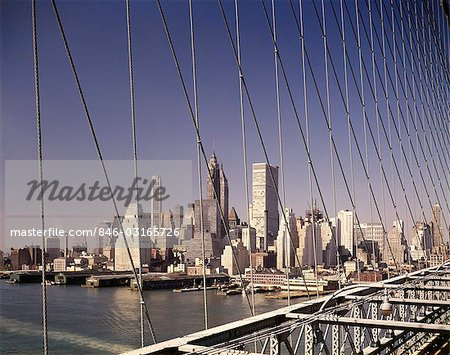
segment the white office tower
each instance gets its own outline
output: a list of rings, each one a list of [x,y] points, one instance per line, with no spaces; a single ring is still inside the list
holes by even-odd
[[[432,232],[430,227],[427,223],[423,222],[416,222],[415,226],[412,229],[412,237],[410,249],[410,253],[412,261],[425,260],[428,258],[432,249],[433,240],[432,239]]]
[[[277,269],[282,270],[288,267],[295,267],[295,253],[298,246],[298,236],[295,213],[294,213],[293,209],[285,208],[285,213],[288,224],[286,225],[283,215],[281,218],[280,225],[278,233],[276,245],[277,257]]]
[[[381,223],[360,223],[360,225],[356,224],[354,226],[354,238],[357,245],[359,245],[364,239],[368,242],[373,241],[377,243],[381,252],[384,248],[385,240],[385,236],[383,226]]]
[[[277,235],[279,226],[278,205],[277,193],[278,185],[278,167],[274,167],[264,163],[254,163],[252,166],[252,193],[251,218],[251,226],[255,228],[257,237],[256,246],[258,250],[267,250],[268,245],[272,245]]]
[[[250,256],[247,249],[242,242],[238,239],[230,241],[233,243],[230,245],[226,245],[221,256],[221,265],[226,269],[229,276],[239,275],[239,271],[244,273],[246,268],[250,266]],[[234,259],[233,255],[233,251],[234,251],[239,268]]]
[[[162,223],[162,201],[156,201],[153,197],[161,195],[157,193],[158,189],[162,187],[162,183],[161,176],[157,175],[151,177],[152,183],[151,196],[152,196],[150,203],[151,221],[151,226],[154,228],[160,228]]]
[[[143,214],[142,206],[134,203],[129,205],[123,218],[122,225],[128,244],[135,268],[150,263],[150,251],[151,245],[150,238],[145,232],[144,234],[140,233],[143,227],[146,231],[150,226],[149,214]],[[116,240],[115,247],[115,270],[118,271],[132,270],[131,264],[122,232],[119,226],[119,235]]]
[[[354,257],[355,253],[354,229],[354,212],[347,210],[342,210],[338,212],[338,218],[337,229],[341,245],[345,247]]]
[[[396,264],[401,265],[404,261],[404,257],[406,244],[405,239],[403,233],[403,221],[394,221],[393,226],[388,233],[387,242],[388,242],[384,249],[383,259],[391,264]]]
[[[322,243],[321,232],[321,222],[314,221],[314,225],[310,217],[303,219],[300,216],[297,220],[297,228],[299,239],[299,246],[297,249],[297,255],[301,266],[307,266],[312,267],[317,263],[318,265],[323,263]]]

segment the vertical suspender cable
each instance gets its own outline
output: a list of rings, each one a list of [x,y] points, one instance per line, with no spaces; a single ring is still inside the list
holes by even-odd
[[[357,31],[357,47],[359,63],[360,82],[361,90],[361,104],[362,114],[363,120],[366,115],[365,96],[364,85],[362,64],[362,50],[361,45],[360,26],[359,22],[360,20],[359,15],[358,0],[355,0],[356,25]],[[358,281],[360,281],[360,267],[358,262],[357,265]],[[364,121],[364,126],[365,124],[365,119]],[[354,174],[353,171],[352,174]],[[368,170],[368,165],[367,168]]]
[[[325,70],[326,90],[327,114],[328,118],[329,132],[329,146],[330,160],[331,178],[332,188],[334,216],[335,220],[335,224],[337,224],[337,213],[336,192],[335,169],[334,163],[333,142],[332,120],[331,116],[330,93],[329,77],[328,66],[328,48],[326,26],[326,19],[325,4],[324,0],[321,1],[322,17],[323,35],[324,57]],[[337,269],[339,288],[341,287],[340,268],[340,259],[338,250],[339,246],[336,242],[336,249]],[[328,221],[330,228],[333,228],[330,221]]]
[[[406,55],[405,42],[404,23],[402,7],[400,7],[400,18],[401,26],[400,30],[402,45],[402,64],[404,87],[406,88],[405,93],[405,104],[407,108],[406,112],[407,118],[406,117],[407,123],[406,131],[408,138],[408,151],[409,161],[413,160],[412,159],[411,143],[410,138],[411,134],[410,127],[410,120],[409,97],[409,93],[407,85],[408,84],[408,80],[406,64]],[[409,271],[412,271],[411,267],[412,263],[410,250],[407,255],[408,255],[408,259]],[[416,231],[415,221],[411,221],[413,222],[412,228]],[[407,206],[407,202],[405,197],[405,203],[404,208],[406,212]],[[416,216],[415,203],[414,201],[414,216]],[[393,4],[392,0],[391,1],[391,8],[393,12]],[[420,238],[417,232],[417,239]],[[412,239],[409,244],[411,247]],[[425,250],[422,251],[425,253]]]
[[[249,242],[248,248],[250,260],[250,281],[251,289],[250,287],[252,308],[253,315],[256,315],[255,304],[254,279],[254,274],[252,256],[251,228],[250,211],[249,191],[248,174],[247,147],[245,117],[243,97],[243,76],[239,69],[238,71],[239,81],[239,98],[240,108],[241,128],[242,142],[243,154],[244,176],[246,204],[248,238]],[[241,67],[241,53],[240,32],[239,11],[238,0],[235,0],[235,12],[236,34],[236,46],[238,66]]]
[[[203,291],[204,324],[205,329],[208,329],[208,315],[207,296],[206,273],[205,237],[204,230],[204,221],[203,198],[202,176],[201,163],[201,146],[200,148],[201,140],[197,137],[197,164],[198,184],[200,203],[200,222],[199,220],[201,239],[202,261]],[[193,9],[192,0],[189,0],[189,15],[190,25],[191,47],[192,68],[194,99],[194,114],[197,127],[199,127],[198,108],[197,79],[195,48],[195,39]]]
[[[385,97],[386,105],[386,110],[387,116],[389,116],[390,108],[390,101],[388,85],[387,72],[386,48],[385,45],[385,27],[384,23],[385,23],[383,11],[383,0],[380,0],[380,17],[382,45],[383,72],[384,78]],[[388,119],[388,128],[390,151],[391,178],[392,188],[394,198],[396,201],[396,185],[394,177],[394,169],[393,165],[394,153],[392,149],[392,132],[391,121],[392,120]]]
[[[274,58],[275,78],[276,98],[277,114],[279,146],[280,162],[281,189],[283,205],[286,207],[286,194],[285,189],[284,166],[283,141],[282,123],[280,102],[279,81],[278,66],[279,68],[277,49],[276,45],[274,45]],[[282,244],[282,248],[285,249],[283,253],[286,270],[287,288],[287,303],[289,307],[291,302],[290,295],[290,285],[289,274],[291,265],[290,250],[289,246],[290,246],[287,230],[290,227],[288,221],[284,223],[283,231],[281,235],[283,239]],[[275,1],[271,0],[272,14],[273,40],[277,44],[276,20],[275,9]]]
[[[40,89],[39,74],[38,51],[37,35],[36,16],[36,0],[32,0],[32,20],[33,42],[34,75],[35,83],[35,103],[36,107],[37,129],[38,166],[40,183],[41,189],[40,193],[41,197],[44,191],[42,186],[43,180],[43,163],[42,140],[41,115],[40,106]],[[41,219],[42,239],[41,260],[42,268],[41,273],[42,277],[41,281],[42,299],[42,312],[43,346],[43,354],[48,355],[48,337],[47,314],[47,296],[45,274],[46,263],[45,262],[45,251],[46,247],[45,232],[45,219],[44,198],[41,198],[40,207]]]
[[[116,199],[114,195],[111,183],[100,146],[90,114],[81,84],[69,46],[55,0],[51,1],[58,26],[63,42],[76,85],[90,131],[95,147],[105,178],[112,202],[114,207],[114,211],[120,225],[120,233],[124,236],[124,241],[134,277],[138,281],[139,279],[132,256],[120,216]],[[137,281],[137,288],[144,301],[144,311],[154,344],[156,342],[156,338],[151,321],[148,308],[142,295],[143,293],[142,285]]]
[[[347,123],[347,131],[349,151],[349,156],[351,175],[351,185],[352,187],[350,199],[355,200],[355,192],[354,171],[353,164],[354,166],[353,155],[353,146],[351,136],[351,126],[350,113],[349,94],[348,77],[347,60],[347,48],[345,30],[345,22],[343,2],[344,0],[340,0],[340,13],[341,27],[343,56],[344,78],[345,102],[345,107]],[[336,220],[336,225],[338,229],[338,222],[340,221]],[[339,244],[342,245],[342,240],[339,240]],[[352,208],[353,212],[356,209]]]
[[[396,108],[398,131],[398,138],[400,149],[400,151],[404,151],[403,147],[402,132],[400,114],[399,88],[398,67],[397,61],[396,40],[396,34],[394,22],[395,18],[393,3],[393,0],[390,0],[391,18],[393,53],[394,75],[394,79],[395,85],[394,90],[396,102]],[[406,250],[408,258],[409,271],[411,271],[410,254],[409,248],[410,242],[409,244],[406,238],[405,230],[405,226],[408,231],[408,220],[409,219],[405,218],[404,224],[401,224],[402,232],[403,237],[405,241]],[[403,154],[400,154],[400,163],[401,175],[403,182],[405,177]],[[406,212],[407,206],[407,197],[405,191],[404,198],[404,208]],[[407,111],[407,118],[409,110],[405,110]]]
[[[302,59],[303,88],[303,94],[304,108],[306,129],[306,133],[307,149],[310,154],[309,119],[308,109],[307,90],[306,76],[305,61],[305,44],[304,29],[303,6],[303,1],[299,0],[300,21],[301,37]],[[316,282],[316,296],[319,297],[318,275],[317,252],[317,247],[316,228],[314,218],[315,208],[315,204],[313,200],[313,190],[311,176],[311,160],[308,154],[308,169],[309,191],[311,215],[312,238],[313,240],[314,262],[314,271]]]
[[[381,118],[379,114],[378,101],[378,96],[375,97],[376,104],[375,107],[376,111],[377,133],[377,138],[378,148],[380,156],[379,164],[380,174],[380,184],[382,188],[382,192],[383,214],[385,222],[387,221],[386,205],[385,190],[385,185],[383,182],[382,168],[383,169],[382,163],[383,155],[383,149],[381,143],[381,135],[380,131],[381,125]],[[372,70],[374,81],[374,95],[377,95],[376,86],[376,78],[375,73],[376,71],[375,56],[373,52],[372,59]],[[383,249],[382,253],[384,259],[386,254],[387,235],[384,232],[383,241]],[[372,23],[371,32],[371,43],[372,49],[374,52],[373,37],[373,25]],[[369,6],[370,18],[372,21],[371,1],[368,1]],[[388,268],[388,279],[390,276]]]
[[[379,118],[378,111],[378,101],[376,79],[375,75],[374,62],[374,58],[375,56],[373,42],[373,27],[371,6],[369,0],[369,9],[368,7],[369,15],[370,39],[370,48],[372,61],[373,77],[374,96],[375,106],[375,114],[377,121],[377,127],[378,125]],[[374,234],[373,219],[373,209],[372,200],[370,192],[370,187],[368,183],[369,204],[370,218],[371,228],[372,246],[373,258],[375,262]],[[364,133],[365,155],[367,168],[368,174],[369,172],[370,166],[368,150],[367,127],[366,120],[364,120]],[[378,135],[378,145],[380,150],[381,146],[379,142],[379,133]],[[383,190],[385,189],[381,183],[381,185]],[[380,169],[381,172],[381,166]],[[381,179],[381,173],[380,176]]]
[[[244,78],[242,68],[239,63],[236,48],[232,37],[230,28],[226,14],[221,0],[218,0],[219,9],[222,16],[233,53],[237,65],[242,79],[243,88],[246,95],[251,113],[260,143],[265,159],[267,165],[270,165],[270,162],[266,146],[263,139],[261,131],[248,87]],[[275,193],[277,198],[278,204],[280,205],[283,219],[287,224],[287,219],[285,211],[278,189],[275,189]],[[269,29],[272,30],[268,13],[263,0],[261,2]],[[311,298],[304,274],[300,265],[300,273],[308,295],[309,300]],[[274,175],[271,168],[269,169],[269,173],[271,181],[276,186]],[[288,229],[289,237],[292,246],[294,247],[294,244],[290,229]],[[292,103],[292,93],[290,90],[289,85],[286,86]],[[285,73],[280,58],[280,68],[283,74],[285,78]],[[296,110],[294,110],[297,120],[298,118],[298,114]],[[299,260],[298,255],[296,260]]]
[[[201,140],[201,136],[195,117],[184,79],[181,70],[175,48],[166,19],[160,0],[156,0],[157,5],[160,15],[166,36],[171,52],[174,63],[183,92],[189,112],[189,116],[194,126],[195,133],[200,146],[201,154],[206,164],[208,163],[205,150]],[[225,221],[225,217],[224,212],[219,202],[218,192],[213,188],[214,196],[218,209],[221,221],[225,228],[225,234],[231,246],[231,239],[229,233],[229,229]],[[233,260],[237,266],[238,271],[241,284],[244,284],[241,269],[238,262],[235,249],[231,248]],[[246,293],[246,299],[251,313],[253,314],[250,299]],[[209,182],[213,179],[209,168],[207,168]]]
[[[131,115],[132,131],[133,160],[134,164],[134,175],[136,186],[136,213],[138,232],[139,265],[138,275],[139,279],[135,281],[138,282],[142,285],[142,263],[141,240],[139,224],[141,216],[139,215],[138,170],[137,145],[136,140],[135,108],[134,83],[131,38],[131,29],[130,6],[129,0],[126,0],[126,14],[127,36],[128,59],[130,94]],[[144,309],[144,305],[143,294],[140,294],[140,337],[141,347],[145,347]]]

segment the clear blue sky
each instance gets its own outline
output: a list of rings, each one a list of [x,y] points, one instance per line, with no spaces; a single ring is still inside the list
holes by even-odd
[[[125,1],[57,1],[60,13],[105,159],[132,159],[132,152],[125,11]],[[131,12],[135,81],[138,152],[140,159],[188,159],[196,162],[195,136],[156,5],[153,1],[131,1]],[[204,143],[209,154],[214,149],[227,174],[230,188],[230,206],[236,206],[239,214],[245,218],[244,187],[237,68],[216,1],[194,1],[198,69],[200,124]],[[96,154],[52,9],[49,1],[39,1],[37,6],[44,154],[44,159],[96,159]],[[34,159],[36,155],[36,131],[30,1],[1,1],[1,161],[12,159]],[[243,68],[272,164],[279,165],[275,94],[273,45],[259,1],[242,1],[240,11]],[[306,157],[284,84],[281,78],[281,92],[287,196],[287,203],[300,216],[309,205],[308,179]],[[280,53],[284,60],[301,120],[305,124],[303,100],[300,41],[287,1],[276,1]],[[310,75],[307,74],[312,154],[329,211],[333,215],[328,136]],[[163,1],[163,5],[190,93],[192,89],[188,5],[183,1]],[[323,42],[311,1],[304,1],[306,42],[323,98],[325,94]],[[346,118],[334,79],[330,72],[332,117],[335,137],[346,172],[350,179]],[[369,209],[367,187],[358,157],[354,153],[357,208],[363,220],[369,221]],[[328,4],[327,10],[328,39],[338,73],[342,81],[342,46],[337,27]],[[264,161],[253,123],[246,109],[249,163]],[[351,113],[362,149],[364,149],[361,109],[353,83],[350,85]],[[337,209],[351,208],[340,173],[336,167]],[[369,153],[374,187],[381,204],[380,180],[373,147],[370,142]],[[353,66],[358,75],[357,52],[347,19],[348,48]],[[366,86],[367,108],[372,125],[376,125],[372,99]],[[224,1],[234,34],[234,2]],[[365,60],[370,71],[370,57],[367,40],[363,44]],[[387,227],[394,218],[387,195]],[[404,206],[404,201],[397,185],[398,204]],[[365,22],[368,27],[367,8],[361,4]],[[384,157],[388,156],[386,144],[383,137]],[[348,1],[349,9],[354,14],[353,1]],[[402,218],[409,221],[409,216],[402,212]],[[379,18],[374,24],[380,32]],[[388,64],[393,73],[392,59]],[[384,103],[380,110],[385,113]]]

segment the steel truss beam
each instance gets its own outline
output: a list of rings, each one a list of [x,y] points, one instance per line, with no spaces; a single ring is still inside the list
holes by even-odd
[[[373,328],[401,330],[417,332],[426,332],[437,333],[450,334],[450,325],[445,324],[434,324],[411,322],[404,322],[388,320],[382,320],[368,319],[344,317],[324,317],[319,320],[321,323],[332,324],[360,327],[368,327]],[[285,315],[289,318],[298,319],[305,319],[305,315],[292,313]]]
[[[400,298],[389,298],[389,302],[393,304],[406,304],[423,306],[438,307],[450,307],[450,299],[446,300],[436,300],[422,299]],[[369,302],[382,303],[384,299],[378,298],[368,299],[367,297],[350,295],[345,297],[346,299],[351,300],[356,300],[356,301],[365,299]]]

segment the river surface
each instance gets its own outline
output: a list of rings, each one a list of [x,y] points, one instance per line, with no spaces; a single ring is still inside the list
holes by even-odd
[[[140,341],[139,328],[139,297],[137,292],[124,287],[110,288],[86,288],[74,286],[47,286],[48,308],[49,353],[54,354],[116,354],[139,347]],[[7,284],[4,280],[0,280],[0,354],[33,354],[42,353],[41,300],[41,286],[37,284]],[[203,292],[174,293],[170,290],[153,290],[143,292],[150,311],[150,315],[158,342],[180,336],[203,329]],[[250,313],[246,297],[242,295],[226,296],[217,294],[214,290],[209,290],[207,299],[208,303],[209,327],[215,326],[248,317]],[[267,299],[262,294],[255,294],[256,313],[261,313],[285,306],[288,301]],[[147,344],[151,341],[150,333],[146,333]]]

